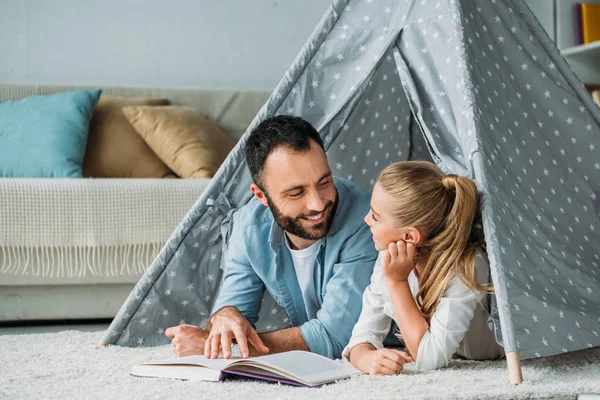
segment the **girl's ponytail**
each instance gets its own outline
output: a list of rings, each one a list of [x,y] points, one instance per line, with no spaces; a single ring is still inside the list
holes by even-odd
[[[419,291],[417,298],[424,316],[429,321],[434,312],[438,303],[450,280],[455,276],[459,276],[471,289],[488,290],[477,284],[475,270],[475,257],[477,248],[470,243],[471,231],[477,211],[477,189],[473,181],[467,178],[455,175],[445,175],[442,179],[441,186],[448,194],[448,213],[439,230],[434,236],[425,243],[423,247],[427,249],[428,256],[427,261],[419,282]]]
[[[414,226],[421,230],[422,235],[427,239],[417,245],[418,257],[426,263],[419,278],[419,291],[416,297],[419,308],[429,322],[433,315],[439,300],[445,291],[449,282],[455,276],[459,276],[469,288],[484,291],[490,290],[476,282],[475,257],[477,248],[471,241],[471,233],[478,206],[478,198],[476,185],[471,179],[453,174],[447,175],[431,163],[410,161],[392,164],[383,171],[378,181],[382,188],[394,199],[390,210],[399,227]]]

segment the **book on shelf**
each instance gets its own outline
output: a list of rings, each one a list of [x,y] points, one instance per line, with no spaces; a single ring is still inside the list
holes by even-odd
[[[348,378],[361,372],[349,364],[341,361],[335,361],[320,355],[305,351],[291,351],[275,354],[248,358],[244,359],[238,356],[234,356],[229,359],[220,358],[216,359],[208,359],[201,355],[188,356],[167,360],[137,364],[131,370],[131,375],[141,377],[157,377],[187,380],[220,381],[231,375],[238,375],[265,380],[274,381],[292,385],[315,387]]]
[[[581,12],[581,3],[575,3],[573,6],[573,16],[574,38],[574,42],[575,46],[584,44],[583,39],[582,17]]]
[[[582,44],[588,44],[600,40],[600,4],[596,3],[579,3],[581,23],[581,34]]]

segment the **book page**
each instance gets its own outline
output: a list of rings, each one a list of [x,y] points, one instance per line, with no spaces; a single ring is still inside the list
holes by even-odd
[[[217,381],[221,380],[224,375],[221,371],[196,365],[165,364],[159,365],[138,364],[133,367],[130,374],[134,376],[143,377],[171,378],[175,379],[192,380]]]
[[[304,351],[292,351],[244,359],[239,356],[233,356],[229,359],[207,359],[202,355],[189,356],[168,360],[139,364],[134,369],[134,375],[151,376],[176,377],[182,379],[202,379],[213,380],[208,377],[213,375],[201,370],[205,367],[213,371],[233,371],[237,370],[257,373],[257,369],[262,370],[264,375],[289,379],[311,385],[325,383],[348,377],[353,374],[360,372],[349,364],[332,360],[317,354]],[[189,376],[194,373],[195,378]],[[193,372],[194,368],[197,372]]]
[[[317,382],[323,380],[334,380],[338,378],[346,377],[359,371],[350,365],[337,361],[332,360],[317,354],[304,351],[291,351],[282,353],[251,358],[244,360],[240,360],[236,364],[240,365],[267,366],[266,370],[274,372],[280,371],[284,373],[283,375],[293,377],[308,382]],[[234,364],[230,369],[237,368]]]
[[[234,356],[229,359],[225,359],[221,358],[217,359],[208,359],[201,355],[195,355],[191,356],[187,356],[169,360],[151,362],[147,363],[143,363],[143,365],[194,365],[203,366],[211,369],[218,370],[222,370],[226,368],[235,362],[242,359],[242,358],[238,356]]]
[[[303,377],[309,375],[343,369],[343,364],[318,355],[313,353],[300,351],[293,351],[258,357],[262,363],[267,363],[287,372],[299,377]]]

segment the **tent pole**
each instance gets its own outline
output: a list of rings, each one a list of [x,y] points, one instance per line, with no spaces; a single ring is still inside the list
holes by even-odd
[[[521,368],[519,354],[518,352],[507,352],[506,355],[508,369],[510,381],[513,384],[518,385],[523,381]]]

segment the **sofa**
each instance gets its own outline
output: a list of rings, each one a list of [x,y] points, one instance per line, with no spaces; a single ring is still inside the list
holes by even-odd
[[[134,286],[187,212],[210,182],[210,178],[187,179],[145,178],[0,178],[0,321],[87,319],[112,318]],[[270,92],[260,91],[116,88],[102,88],[104,95],[132,97],[167,98],[171,104],[190,107],[213,119],[237,140],[269,97]],[[8,84],[0,84],[0,102],[79,89],[84,87]]]

